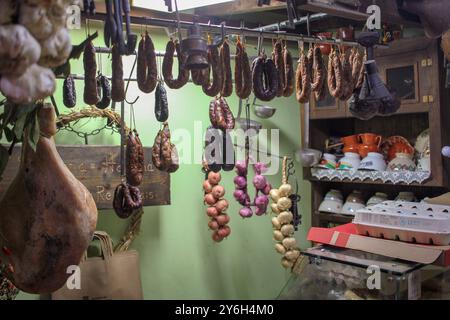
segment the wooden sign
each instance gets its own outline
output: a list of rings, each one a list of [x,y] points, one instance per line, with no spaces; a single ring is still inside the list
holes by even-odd
[[[81,181],[92,194],[97,205],[98,209],[111,209],[115,188],[121,182],[120,173],[120,146],[101,146],[77,145],[75,146],[56,146],[61,157],[69,169],[77,179]],[[154,167],[151,160],[151,148],[144,148],[145,158],[145,170],[143,183],[139,186],[144,200],[144,206],[161,205],[166,205],[170,204],[170,175],[155,168]],[[14,149],[0,182],[0,198],[15,177],[19,167],[21,150],[21,146],[16,146]]]

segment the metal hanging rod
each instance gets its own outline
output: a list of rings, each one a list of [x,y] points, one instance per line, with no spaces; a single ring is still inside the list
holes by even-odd
[[[225,35],[238,35],[257,38],[261,37],[269,39],[273,39],[282,38],[288,41],[302,41],[308,43],[321,43],[339,45],[345,44],[347,46],[359,46],[358,42],[350,42],[337,39],[323,39],[313,36],[287,34],[271,31],[265,31],[263,28],[253,29],[242,27],[237,27],[217,25],[202,23],[197,23],[202,29],[202,31],[207,32],[221,34],[223,30]],[[164,19],[147,17],[138,17],[134,16],[130,18],[133,25],[164,27],[177,27],[177,20]],[[105,13],[97,13],[92,16],[84,16],[88,20],[105,21],[107,17]],[[193,26],[194,22],[180,21],[179,26],[183,29],[187,29]]]
[[[96,53],[108,54],[112,52],[111,48],[103,47],[95,47]],[[164,57],[165,53],[164,51],[155,51],[155,55],[158,57]],[[233,59],[235,59],[236,55],[234,54],[230,54],[230,58]],[[298,57],[293,56],[292,58],[295,62],[296,61],[300,58]],[[258,57],[256,56],[249,56],[249,59],[252,60]],[[174,57],[178,57],[177,56],[176,52],[173,53]],[[136,55],[137,53],[135,52],[130,55]]]

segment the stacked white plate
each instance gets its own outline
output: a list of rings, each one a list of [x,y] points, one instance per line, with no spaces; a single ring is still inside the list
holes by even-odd
[[[442,245],[446,245],[450,244],[450,206],[432,205],[425,203],[394,201],[386,201],[379,204],[362,209],[357,211],[353,221],[359,234],[388,239],[427,244]]]

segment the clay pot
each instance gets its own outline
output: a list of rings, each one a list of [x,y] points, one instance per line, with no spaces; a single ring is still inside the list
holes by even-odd
[[[353,135],[349,136],[341,138],[341,141],[344,145],[343,152],[346,153],[359,153],[358,147],[359,143],[359,139],[357,135]]]
[[[331,52],[331,44],[320,43],[319,45],[322,55],[326,55],[328,56]],[[324,32],[320,33],[315,34],[321,39],[329,39],[333,37],[333,33],[331,32]]]
[[[363,159],[371,152],[379,152],[380,145],[382,141],[382,137],[375,134],[369,133],[364,133],[366,134],[362,134],[358,135],[358,137],[362,143],[358,146],[358,152]]]
[[[389,148],[388,153],[387,160],[390,161],[394,159],[395,158],[397,153],[401,153],[410,155],[414,152],[410,146],[404,143],[400,142],[396,142]]]

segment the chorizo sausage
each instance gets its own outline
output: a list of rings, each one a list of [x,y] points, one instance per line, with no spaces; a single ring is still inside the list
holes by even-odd
[[[252,80],[254,93],[257,98],[262,101],[270,101],[276,96],[278,87],[278,73],[275,65],[272,59],[267,59],[261,56],[255,59],[253,63]]]
[[[283,96],[284,89],[285,83],[285,72],[283,56],[283,49],[282,42],[279,38],[274,44],[273,47],[272,58],[275,64],[277,70],[278,80],[278,85],[277,92],[276,96],[279,97]]]
[[[132,186],[125,182],[123,182],[117,186],[115,190],[113,202],[113,207],[116,213],[119,217],[123,219],[128,218],[136,210],[143,206],[143,201],[141,193],[138,187]]]
[[[339,98],[344,101],[348,100],[351,96],[353,92],[354,87],[352,75],[352,68],[350,63],[348,51],[346,52],[342,52],[340,55],[341,64],[342,68],[342,92],[340,97]]]
[[[112,82],[111,97],[114,102],[122,102],[125,98],[125,94],[123,74],[123,69],[122,58],[120,54],[120,50],[118,45],[114,45],[112,48]]]
[[[362,60],[357,83],[355,87],[358,89],[360,89],[362,86],[364,81],[365,73],[365,66],[364,61],[368,60],[367,59],[367,55],[364,55],[364,58]]]
[[[178,89],[184,86],[188,82],[189,78],[189,70],[184,67],[186,59],[185,55],[181,53],[180,47],[179,43],[171,39],[167,44],[162,66],[162,71],[165,82],[169,88],[174,89]],[[178,76],[175,80],[173,77],[172,71],[174,56],[175,51],[177,53],[178,65]]]
[[[252,74],[251,72],[250,65],[247,53],[246,53],[244,45],[238,39],[236,47],[235,70],[235,90],[238,97],[242,99],[246,99],[250,96],[252,87],[252,83],[251,78]]]
[[[95,105],[99,100],[97,92],[97,83],[96,74],[97,70],[96,55],[95,57],[96,52],[95,48],[92,42],[89,42],[86,46],[84,51],[83,58],[84,71],[85,75],[84,84],[84,102],[89,105]]]
[[[294,90],[294,73],[293,60],[291,54],[288,49],[286,45],[285,44],[283,51],[283,61],[285,70],[284,73],[284,78],[283,97],[287,97],[291,96]]]
[[[310,76],[308,72],[309,66],[308,68],[309,62],[308,58],[303,52],[300,57],[296,72],[296,98],[299,103],[305,103],[309,101],[311,87]]]
[[[328,69],[328,88],[330,93],[333,97],[338,98],[342,95],[342,70],[341,61],[339,57],[334,50],[333,50],[329,56]]]
[[[110,105],[111,99],[111,89],[109,81],[107,77],[101,74],[97,77],[97,84],[98,88],[99,96],[101,96],[101,100],[96,104],[96,107],[100,109],[104,109],[108,107]]]
[[[76,103],[76,92],[74,80],[72,76],[68,75],[64,81],[63,86],[63,101],[64,105],[68,108],[72,108],[75,107]]]
[[[128,183],[133,186],[138,186],[142,183],[143,179],[144,167],[144,152],[142,144],[138,134],[136,130],[132,131],[128,135],[126,149],[126,178]]]
[[[156,55],[154,45],[152,40],[147,31],[140,41],[138,48],[137,67],[137,78],[138,86],[141,91],[145,93],[151,93],[155,89],[157,82],[157,72]]]
[[[220,59],[222,64],[223,74],[223,83],[221,91],[221,96],[226,97],[230,96],[231,95],[233,90],[232,75],[230,60],[230,50],[229,46],[228,41],[225,40],[222,45],[220,49]]]
[[[221,91],[223,84],[223,71],[222,64],[220,61],[219,51],[217,46],[213,45],[208,45],[208,60],[209,64],[207,80],[202,85],[203,92],[207,95],[213,97],[217,95]],[[210,74],[212,70],[212,82],[210,82]]]

